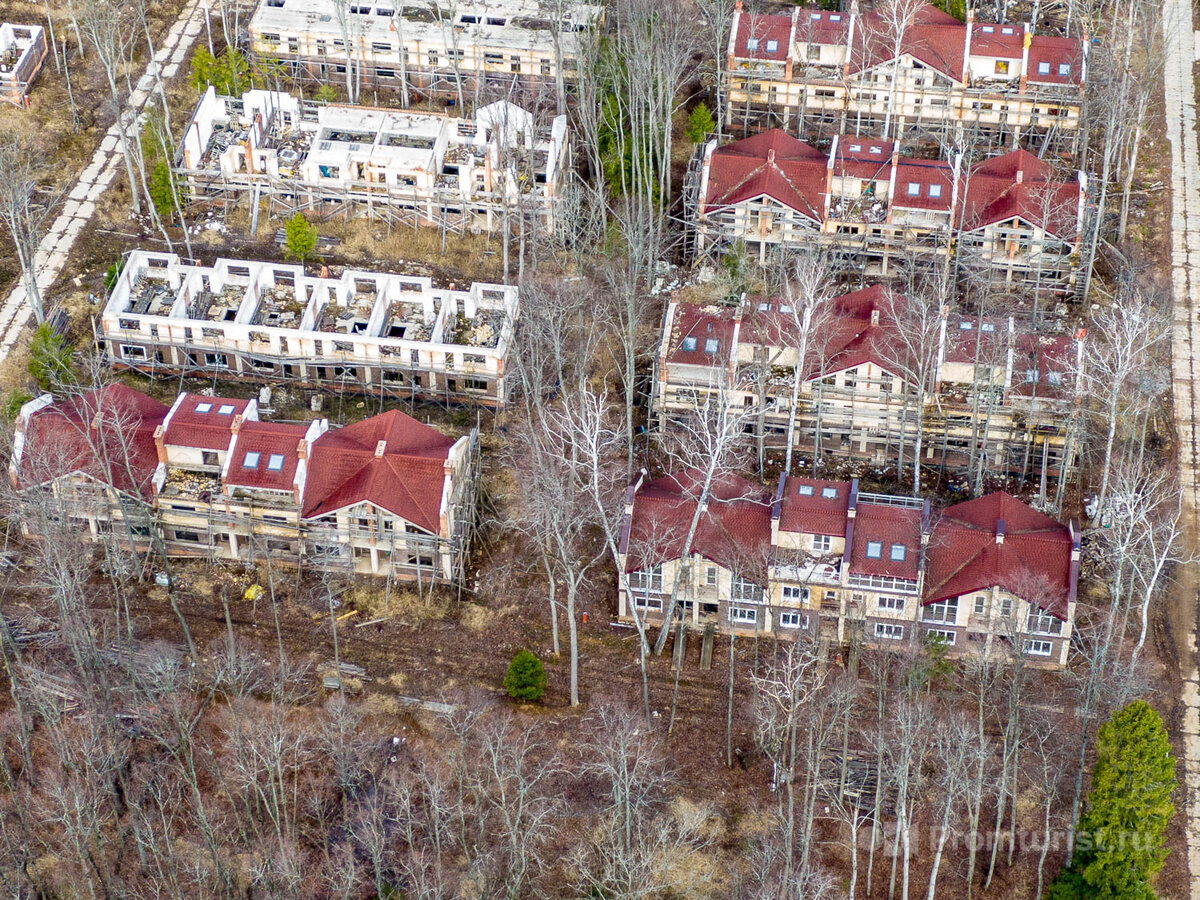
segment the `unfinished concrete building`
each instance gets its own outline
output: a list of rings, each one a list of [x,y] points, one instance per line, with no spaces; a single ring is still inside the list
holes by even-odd
[[[49,50],[43,26],[2,23],[0,27],[0,100],[23,107],[28,105],[28,93],[32,83],[40,71]]]
[[[415,581],[422,585],[462,581],[473,527],[478,458],[477,432],[455,439],[394,410],[337,428],[322,418],[304,424],[262,421],[255,401],[184,393],[169,407],[121,384],[58,399],[46,394],[24,405],[18,417],[9,475],[26,504],[21,526],[27,536],[64,535],[167,556],[291,565]]]
[[[766,448],[786,447],[797,365],[800,369],[793,443],[805,458],[865,459],[877,464],[911,464],[921,438],[921,464],[982,480],[983,474],[1027,477],[1049,489],[1071,471],[1076,462],[1079,398],[1073,373],[1078,371],[1081,341],[1069,336],[1036,334],[1010,317],[977,317],[944,313],[927,321],[909,320],[908,299],[879,285],[835,298],[804,325],[800,312],[783,297],[753,297],[731,307],[670,302],[656,356],[652,394],[652,427],[666,429],[717,402],[745,411],[748,439],[762,439]]]
[[[856,0],[845,13],[798,6],[789,15],[748,13],[737,0],[723,75],[728,121],[747,132],[774,125],[815,138],[839,134],[997,146],[1028,145],[1040,152],[1048,150],[1074,155],[1077,151],[1088,59],[1086,41],[1034,33],[1032,25],[980,23],[969,13],[965,23],[930,5],[921,6],[909,20],[900,8],[893,17],[880,10],[861,11]]]
[[[311,104],[285,93],[251,90],[238,99],[220,96],[210,87],[198,104],[175,156],[175,170],[187,185],[190,201],[228,205],[248,196],[269,199],[272,210],[286,215],[300,210],[319,216],[361,214],[399,226],[432,226],[456,233],[554,229],[555,204],[566,172],[568,141],[566,116],[556,116],[546,128],[536,126],[533,115],[504,100],[479,108],[471,119],[358,106]]]
[[[434,287],[430,279],[347,269],[335,276],[306,275],[303,266],[218,258],[211,266],[188,264],[175,254],[132,251],[100,317],[100,340],[113,366],[155,376],[172,375],[279,383],[399,398],[500,407],[505,403],[505,366],[518,306],[517,287],[478,283],[459,289]]]
[[[1060,177],[1049,163],[1021,149],[971,165],[959,153],[949,162],[904,155],[896,142],[837,135],[826,152],[775,129],[721,146],[715,139],[697,150],[685,184],[685,214],[696,254],[725,250],[740,243],[764,261],[771,249],[814,245],[827,247],[873,278],[907,274],[915,270],[953,272],[1002,287],[1066,295],[1076,289],[1084,259],[1085,215],[1088,209],[1087,178],[1081,170],[1068,178]]]
[[[902,649],[937,640],[954,657],[989,654],[1001,658],[1019,654],[1030,664],[1056,668],[1067,664],[1076,609],[1081,545],[1077,522],[1064,525],[1002,491],[934,511],[928,499],[862,492],[857,481],[828,481],[780,475],[775,489],[730,475],[703,491],[704,473],[686,470],[647,482],[641,479],[627,490],[620,553],[627,580],[619,586],[619,618],[658,626],[664,621],[670,596],[678,598],[675,620],[682,636],[687,629],[714,629],[745,636],[806,637],[826,646]]]
[[[348,79],[361,88],[391,90],[410,97],[442,97],[476,102],[501,97],[555,98],[560,90],[569,91],[577,80],[577,50],[580,32],[595,27],[603,18],[603,5],[564,0],[466,0],[447,4],[436,0],[389,0],[345,5],[334,0],[263,0],[248,25],[251,47],[255,61],[281,61],[294,75],[316,84],[346,85]]]

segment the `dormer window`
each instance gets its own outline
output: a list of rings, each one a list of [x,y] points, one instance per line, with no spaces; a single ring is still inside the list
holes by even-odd
[[[697,338],[689,336],[684,338],[682,342],[682,348],[686,351],[695,351],[697,344]]]
[[[838,494],[837,488],[831,487],[826,487],[822,489],[822,497],[825,499],[836,499]]]
[[[869,559],[882,559],[882,542],[876,541],[867,541],[866,556]]]
[[[802,484],[798,486],[797,492],[799,496],[814,496],[814,486],[806,484]]]
[[[278,472],[282,470],[284,463],[284,454],[272,453],[269,457],[267,465],[268,471]]]
[[[249,451],[245,453],[243,460],[243,468],[248,469],[257,469],[260,459],[260,453],[255,451]]]
[[[890,559],[893,561],[904,561],[906,558],[906,549],[905,545],[897,543],[892,543],[890,549]]]
[[[196,404],[195,412],[201,414],[206,414],[210,412],[212,408],[212,404],[207,402]]]
[[[218,409],[218,415],[232,415],[235,407],[231,404],[222,404]]]

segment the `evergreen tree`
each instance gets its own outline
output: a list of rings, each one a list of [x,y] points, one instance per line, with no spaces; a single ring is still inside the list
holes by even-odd
[[[285,257],[303,262],[313,256],[317,242],[318,236],[317,228],[309,223],[301,213],[297,212],[285,225]]]
[[[1175,786],[1175,760],[1170,751],[1170,742],[1159,714],[1144,701],[1135,701],[1119,712],[1099,729],[1091,790],[1078,829],[1078,842],[1072,864],[1050,885],[1050,900],[1074,900],[1078,898],[1108,898],[1124,900],[1150,900],[1155,896],[1149,882],[1162,866],[1168,851],[1163,844],[1164,832],[1175,809],[1170,798]]]
[[[547,677],[542,662],[532,652],[522,649],[513,657],[503,681],[503,687],[512,699],[532,702],[541,699],[547,684]]]
[[[175,184],[167,162],[160,158],[152,170],[149,182],[149,195],[160,217],[166,218],[173,213]]]
[[[715,127],[715,121],[707,106],[702,103],[694,107],[689,115],[688,124],[686,130],[686,136],[691,142],[696,143],[704,140]]]
[[[47,323],[43,321],[35,330],[31,341],[28,365],[29,373],[43,390],[53,390],[56,386],[74,382],[74,375],[71,368],[72,346]]]

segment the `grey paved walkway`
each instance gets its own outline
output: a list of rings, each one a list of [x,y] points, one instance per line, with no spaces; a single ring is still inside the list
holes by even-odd
[[[36,281],[43,296],[60,274],[75,241],[94,215],[96,201],[125,165],[119,145],[119,126],[115,123],[108,131],[89,163],[68,195],[59,214],[41,242],[35,255]],[[140,114],[155,87],[154,72],[160,68],[163,79],[168,80],[177,74],[187,54],[203,29],[204,9],[201,0],[189,0],[178,18],[162,41],[153,60],[147,66],[130,97],[127,108]],[[32,316],[25,285],[22,279],[0,306],[0,361],[8,356]]]
[[[1164,79],[1167,134],[1172,150],[1172,198],[1173,388],[1179,443],[1180,477],[1190,534],[1195,535],[1200,499],[1197,480],[1200,397],[1196,387],[1200,382],[1200,261],[1200,158],[1198,154],[1192,66],[1198,52],[1190,0],[1163,0],[1163,25],[1165,49]],[[1188,858],[1192,900],[1200,900],[1200,677],[1196,665],[1195,615],[1189,621],[1191,658],[1182,658],[1185,712],[1183,730],[1185,763]],[[1194,612],[1196,605],[1190,597],[1187,606]]]

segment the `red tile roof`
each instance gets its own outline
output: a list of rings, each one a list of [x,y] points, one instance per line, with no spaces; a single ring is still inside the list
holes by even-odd
[[[896,182],[892,204],[894,208],[928,210],[950,212],[953,196],[953,169],[950,164],[936,161],[902,159],[896,165]],[[916,194],[910,194],[910,185],[915,185]]]
[[[159,461],[153,434],[168,412],[167,407],[147,396],[122,384],[113,385],[65,399],[33,414],[28,424],[20,469],[21,480],[27,485],[38,484],[78,471],[123,491],[148,496],[152,493],[150,481]]]
[[[832,481],[801,478],[789,476],[785,482],[781,503],[779,528],[783,531],[836,536],[844,536],[851,483],[844,481]],[[834,489],[837,493],[834,498],[823,497],[824,489]],[[802,485],[812,488],[812,494],[800,495],[799,490]]]
[[[291,492],[299,460],[297,449],[307,430],[303,425],[251,421],[243,424],[238,432],[226,473],[225,482],[230,485]],[[254,466],[247,466],[247,454],[258,454],[249,458]],[[276,462],[280,468],[271,469],[272,461]]]
[[[981,365],[1002,365],[1007,352],[1009,338],[1009,321],[1003,317],[983,317],[982,323],[975,317],[950,316],[946,324],[947,336],[944,358],[946,362],[974,364],[977,358]]]
[[[212,450],[226,450],[232,437],[231,427],[234,417],[243,415],[250,402],[249,400],[219,397],[185,393],[178,402],[164,435],[164,442],[173,445]],[[210,408],[207,412],[199,411],[206,406]]]
[[[341,428],[327,431],[313,443],[305,489],[302,515],[315,518],[361,502],[369,502],[434,533],[439,532],[441,499],[445,482],[444,464],[454,440],[398,411],[390,411]],[[382,455],[375,455],[379,441],[387,442]]]
[[[792,20],[791,16],[764,14],[751,16],[746,14],[740,17],[734,51],[735,57],[750,59],[784,61],[788,57]],[[758,42],[756,48],[751,51],[748,42],[756,38]],[[775,51],[768,50],[768,41],[775,41]]]
[[[930,5],[926,5],[917,12],[912,25],[906,30],[900,43],[901,54],[910,56],[960,82],[963,78],[963,63],[966,35],[966,30],[962,22]],[[877,13],[870,12],[861,16],[861,25],[851,52],[851,72],[860,72],[892,61],[895,42],[888,25]]]
[[[918,508],[898,507],[860,502],[857,507],[850,561],[850,572],[858,574],[888,576],[912,580],[917,580],[921,545],[922,510]],[[904,560],[894,560],[890,557],[893,544],[904,546]],[[880,558],[868,558],[869,544],[874,542],[881,544]]]
[[[719,307],[682,303],[677,305],[668,346],[668,361],[678,364],[722,367],[728,363],[735,329],[736,307]],[[715,352],[707,352],[705,348],[710,340],[718,341]],[[687,349],[684,342],[688,338],[695,338],[695,349]]]
[[[1050,233],[1064,240],[1073,240],[1076,233],[1080,187],[1077,182],[1059,180],[1048,163],[1025,150],[1020,149],[985,161],[973,167],[965,186],[961,219],[963,228],[971,230],[1017,218],[1039,225],[1044,223]]]
[[[716,149],[712,154],[704,211],[709,211],[766,195],[787,207],[800,212],[817,222],[822,222],[827,159],[825,154],[779,129],[773,129]]]
[[[761,583],[765,571],[769,546],[772,496],[768,489],[736,476],[728,476],[712,488],[707,510],[701,517],[692,544],[692,552]],[[675,476],[665,476],[643,485],[635,495],[626,568],[631,571],[680,557],[701,491],[702,472],[687,470]]]
[[[1027,80],[1032,83],[1057,85],[1068,84],[1079,84],[1082,78],[1083,70],[1082,64],[1083,56],[1082,45],[1076,39],[1050,36],[1033,36],[1029,52]],[[1062,63],[1070,66],[1069,75],[1059,75],[1059,67]],[[1049,63],[1049,73],[1039,73],[1039,63]]]
[[[999,492],[946,508],[934,526],[928,552],[924,602],[929,603],[997,586],[1023,598],[1060,617],[1065,617],[1070,593],[1072,538],[1068,528],[1004,492]],[[997,544],[996,537],[1000,522],[1004,522],[1004,540]]]
[[[1041,335],[1030,333],[1016,335],[1012,392],[1019,396],[1031,396],[1036,388],[1038,398],[1050,399],[1066,397],[1072,393],[1073,370],[1076,363],[1077,345],[1075,339],[1059,335]],[[1035,373],[1037,378],[1030,378]]]

